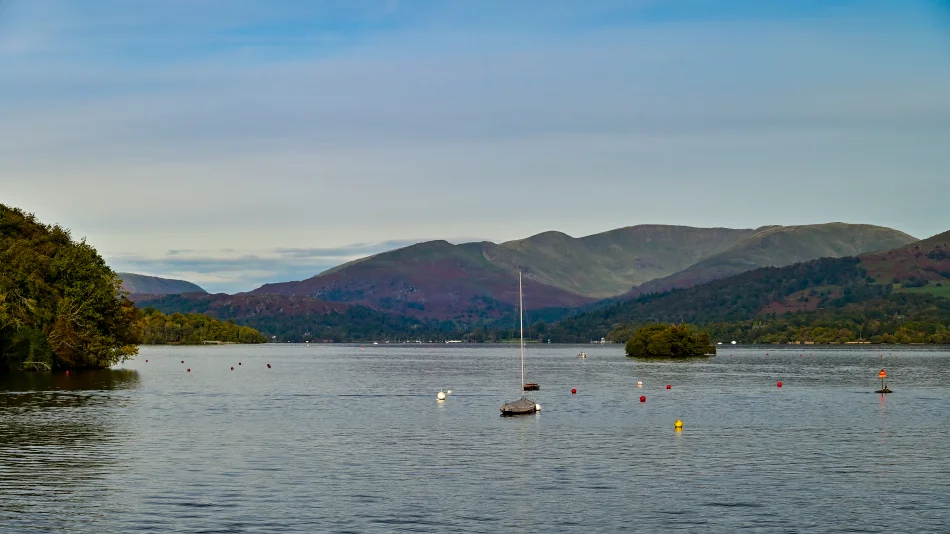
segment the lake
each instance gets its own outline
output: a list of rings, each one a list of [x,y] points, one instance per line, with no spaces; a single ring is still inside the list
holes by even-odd
[[[539,382],[542,389],[527,396],[543,406],[539,414],[514,418],[499,417],[499,405],[518,396],[518,346],[381,345],[142,347],[139,357],[110,371],[0,375],[0,532],[611,532],[615,531],[792,532],[947,532],[950,522],[950,351],[925,347],[724,347],[715,358],[684,361],[643,361],[624,358],[621,345],[587,346],[531,345],[526,352],[527,380]],[[887,368],[892,395],[877,395],[880,368]],[[439,389],[454,390],[444,403],[435,401]],[[682,432],[673,431],[676,418],[685,421]]]

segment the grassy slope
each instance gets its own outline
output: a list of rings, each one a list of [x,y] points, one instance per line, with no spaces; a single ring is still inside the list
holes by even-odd
[[[648,282],[632,290],[630,296],[654,292],[660,292],[675,288],[684,288],[731,276],[762,267],[780,267],[824,257],[838,257],[853,256],[872,251],[891,249],[915,242],[916,238],[899,231],[879,226],[838,223],[771,228],[756,233],[744,239],[728,249],[705,259],[673,275]]]
[[[928,294],[945,298],[950,298],[950,282],[946,282],[938,286],[934,283],[930,283],[928,286],[912,288],[903,288],[901,287],[895,288],[895,292],[901,293],[920,294]]]
[[[914,291],[925,292],[929,288],[936,289],[937,280],[944,286],[950,285],[950,278],[939,273],[950,274],[950,231],[929,239],[890,250],[864,254],[859,257],[825,258],[778,268],[760,268],[731,277],[663,294],[648,294],[566,319],[557,325],[551,337],[559,341],[597,339],[613,329],[628,324],[655,321],[705,323],[750,320],[763,313],[782,310],[817,310],[833,301],[841,306],[864,302],[880,304],[892,290],[888,282],[891,276],[916,277],[931,280],[930,285]],[[813,299],[818,299],[821,304],[816,306]],[[875,281],[869,284],[868,275]]]
[[[251,293],[258,295],[268,293],[309,295],[323,300],[362,303],[384,310],[422,317],[434,317],[469,322],[488,317],[499,317],[518,305],[518,288],[516,274],[485,260],[482,243],[453,245],[445,241],[431,241],[384,253],[324,273],[304,281],[265,285]],[[531,309],[582,305],[594,300],[537,282],[529,278],[525,282],[525,306]]]
[[[548,285],[590,297],[605,298],[622,294],[634,285],[677,272],[707,257],[727,249],[756,232],[750,229],[706,228],[659,225],[639,225],[609,231],[576,239],[560,232],[547,232],[523,239],[485,247],[485,254],[489,261],[505,269],[513,271],[520,265],[526,266],[531,277]]]

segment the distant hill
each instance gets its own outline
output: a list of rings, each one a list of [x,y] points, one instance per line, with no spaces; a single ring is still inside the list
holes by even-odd
[[[365,258],[331,269],[307,280],[266,285],[251,292],[257,294],[308,295],[322,300],[362,303],[384,310],[420,317],[435,317],[468,323],[501,317],[517,308],[517,274],[520,267],[524,269],[525,305],[527,309],[576,307],[624,292],[633,284],[678,271],[707,256],[728,248],[756,231],[751,229],[701,228],[655,225],[641,225],[614,230],[577,239],[559,232],[547,232],[524,239],[503,243],[479,242],[454,245],[445,241],[430,241]]]
[[[771,227],[757,232],[742,239],[727,249],[707,257],[674,274],[652,280],[632,289],[626,296],[634,296],[654,292],[662,292],[676,288],[684,288],[731,276],[762,267],[780,267],[814,259],[828,257],[834,258],[859,255],[866,252],[891,249],[918,241],[914,237],[896,230],[880,226],[837,223],[782,227]]]
[[[468,323],[509,313],[518,303],[517,273],[493,263],[486,258],[483,252],[485,245],[481,243],[454,245],[444,241],[430,241],[391,251],[353,262],[303,281],[263,285],[249,294],[256,295],[274,294],[310,296],[321,300],[362,304],[382,310],[418,317],[432,317]],[[529,273],[524,282],[525,304],[527,308],[560,307],[578,306],[596,300],[535,281]]]
[[[250,294],[304,295],[326,301],[353,303],[414,317],[452,320],[463,326],[505,317],[517,309],[517,274],[520,267],[525,271],[525,303],[527,310],[580,307],[608,297],[621,295],[638,283],[637,293],[683,287],[767,265],[784,265],[825,256],[839,256],[903,245],[915,238],[880,226],[835,224],[789,227],[768,226],[757,229],[696,228],[680,226],[644,225],[623,228],[579,238],[556,232],[547,232],[524,239],[502,243],[480,242],[454,245],[445,241],[430,241],[360,259],[329,270],[307,280],[263,285]]]
[[[527,266],[531,278],[548,285],[589,297],[606,298],[622,294],[633,285],[639,284],[680,271],[708,257],[729,249],[755,233],[753,229],[707,228],[661,225],[637,225],[577,238],[558,232],[547,232],[524,239],[506,242],[499,245],[484,243],[483,252],[489,261],[511,272],[516,272],[519,265]]]
[[[183,280],[170,279],[123,272],[116,273],[122,280],[122,288],[132,294],[149,294],[156,295],[190,293],[206,293],[206,291],[197,285]]]
[[[814,315],[852,313],[856,322],[872,313],[880,315],[879,322],[888,317],[904,316],[912,310],[918,317],[939,318],[944,315],[927,315],[946,308],[950,311],[950,301],[939,297],[950,284],[950,231],[928,239],[886,251],[872,252],[853,257],[819,259],[779,268],[766,267],[696,286],[660,294],[646,294],[630,300],[617,302],[600,309],[570,317],[560,322],[549,334],[555,341],[585,341],[609,335],[611,331],[629,325],[662,322],[705,324],[758,321],[800,312]],[[929,295],[913,295],[922,292]]]

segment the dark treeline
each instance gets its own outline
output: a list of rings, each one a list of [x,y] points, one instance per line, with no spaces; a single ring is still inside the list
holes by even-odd
[[[701,324],[743,321],[756,317],[769,303],[782,302],[794,293],[816,287],[838,287],[842,289],[837,299],[843,304],[885,295],[891,291],[890,286],[869,283],[856,258],[827,258],[780,268],[764,268],[687,289],[657,294],[647,294],[631,300],[618,302],[604,308],[565,319],[550,330],[549,334],[554,342],[585,342],[607,336],[612,330],[633,324],[666,323],[682,323]],[[830,294],[814,297],[830,301],[836,295]]]
[[[223,321],[201,314],[187,314],[175,313],[168,315],[164,314],[153,308],[146,308],[141,322],[142,344],[201,344],[207,341],[234,343],[262,343],[267,342],[268,338],[256,329],[246,326],[241,326],[229,321]]]
[[[715,339],[724,341],[735,339],[753,343],[787,343],[791,342],[840,343],[867,341],[874,343],[923,343],[950,344],[950,300],[923,294],[891,294],[885,297],[839,307],[833,305],[825,309],[808,312],[800,312],[777,316],[773,314],[760,316],[752,320],[723,323],[711,323],[704,325],[704,329]]]

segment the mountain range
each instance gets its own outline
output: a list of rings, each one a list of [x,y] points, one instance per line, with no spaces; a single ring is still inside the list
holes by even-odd
[[[767,319],[792,314],[829,327],[842,323],[861,324],[868,321],[893,322],[928,320],[947,326],[950,321],[950,272],[950,231],[933,237],[889,250],[871,252],[843,258],[823,258],[779,268],[766,267],[682,290],[641,295],[635,298],[616,301],[605,307],[570,317],[560,322],[548,336],[558,341],[585,341],[611,335],[612,331],[632,325],[654,322],[682,322],[710,325],[745,322],[745,337],[753,336],[752,330],[766,327]]]
[[[510,317],[517,307],[517,272],[522,268],[525,279],[525,303],[531,317],[552,320],[644,295],[686,288],[765,267],[779,267],[825,257],[835,258],[902,247],[917,240],[903,232],[878,226],[831,223],[799,226],[768,226],[754,229],[694,228],[681,226],[639,225],[578,238],[557,232],[547,232],[523,239],[496,244],[487,241],[454,245],[445,241],[430,241],[360,259],[326,271],[302,281],[267,284],[250,292],[236,295],[198,295],[190,293],[176,297],[134,294],[133,300],[167,311],[206,311],[216,316],[272,325],[295,325],[290,330],[300,333],[356,306],[387,317],[394,329],[463,331]]]

